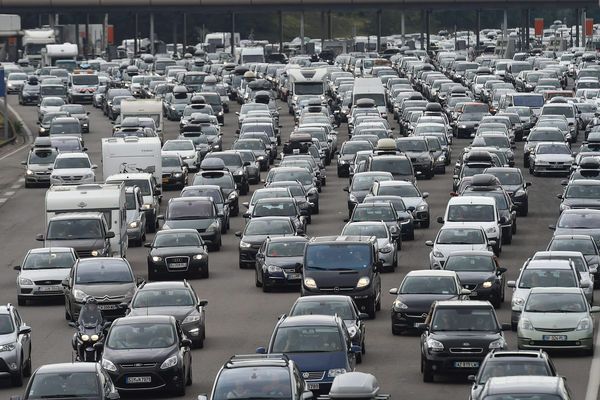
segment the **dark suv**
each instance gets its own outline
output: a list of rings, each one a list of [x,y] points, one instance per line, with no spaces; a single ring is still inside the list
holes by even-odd
[[[303,279],[301,289],[302,295],[342,294],[352,297],[361,311],[368,313],[370,318],[376,318],[376,311],[380,310],[381,304],[381,279],[379,271],[382,267],[382,263],[379,259],[377,241],[375,237],[348,236],[325,236],[312,238],[306,246],[304,258]]]
[[[414,169],[417,174],[421,173],[424,178],[431,179],[434,175],[434,160],[426,138],[418,136],[416,137],[409,137],[396,139],[396,143],[398,150],[410,157]]]
[[[504,330],[510,330],[510,324],[499,324],[494,309],[490,302],[473,300],[467,301],[446,300],[434,302],[425,323],[418,324],[417,328],[422,329],[421,342],[421,370],[424,382],[433,382],[434,374],[455,373],[463,374],[476,373],[485,357],[490,350],[503,350],[507,345],[502,332]]]

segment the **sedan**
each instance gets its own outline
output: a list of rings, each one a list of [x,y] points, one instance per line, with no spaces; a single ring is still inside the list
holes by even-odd
[[[161,157],[162,161],[162,183],[163,187],[171,185],[181,188],[186,187],[188,180],[188,167],[180,155],[164,155]]]
[[[256,287],[261,287],[264,292],[270,292],[273,288],[284,287],[291,287],[298,288],[301,282],[304,251],[308,239],[303,236],[285,236],[283,237],[268,237],[258,251],[256,255],[255,280]]]
[[[482,251],[491,251],[491,247],[495,245],[495,241],[488,240],[484,231],[480,226],[475,224],[471,226],[465,225],[458,227],[442,227],[439,231],[434,241],[429,240],[424,243],[428,246],[433,248],[429,256],[430,264],[430,268],[435,269],[443,269],[445,263],[448,256],[453,252],[473,250]]]
[[[209,258],[203,239],[195,229],[172,229],[159,231],[152,242],[144,245],[150,249],[147,259],[148,269],[148,280],[153,281],[166,276],[181,275],[188,277],[192,277],[209,278],[209,266],[208,262]]]
[[[239,268],[250,268],[254,267],[256,260],[256,254],[268,237],[272,238],[282,236],[296,236],[296,229],[290,217],[262,217],[260,218],[254,218],[249,221],[243,231],[238,231],[234,234],[240,238],[239,247]]]
[[[529,172],[536,177],[539,174],[555,174],[559,173],[569,175],[572,164],[574,159],[568,144],[564,143],[538,143],[530,155]]]

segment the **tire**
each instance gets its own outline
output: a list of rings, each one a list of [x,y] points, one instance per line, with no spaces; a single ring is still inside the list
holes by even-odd
[[[517,222],[516,220],[512,226],[511,230],[513,235],[516,234],[517,234]]]
[[[186,386],[191,386],[193,382],[192,377],[192,365],[191,362],[187,373]]]
[[[25,306],[27,305],[27,301],[24,297],[18,296],[18,305],[21,306]]]
[[[409,234],[406,240],[413,241],[415,238],[414,233],[414,229],[412,229]]]
[[[204,279],[208,279],[209,277],[209,269],[208,264],[206,267],[202,268],[200,275],[201,278]]]
[[[11,375],[11,385],[14,387],[19,387],[23,386],[23,378],[24,380],[23,373],[23,368],[21,367],[17,374],[13,375]]]
[[[65,318],[67,321],[71,321],[72,319],[72,317],[68,309],[65,306]]]
[[[402,331],[401,330],[397,328],[392,325],[391,332],[392,330],[392,335],[401,335]]]
[[[32,373],[32,369],[31,352],[31,346],[29,355],[30,354],[28,359],[23,370],[23,375],[26,377],[30,377]]]
[[[517,324],[513,322],[511,322],[511,330],[515,332],[517,331]]]
[[[315,204],[315,207],[313,209],[313,213],[315,214],[319,214],[319,204],[318,200]]]
[[[433,382],[434,378],[434,376],[433,372],[431,368],[426,361],[422,359],[421,362],[421,368],[423,376],[422,375],[423,382],[428,383]]]
[[[173,389],[171,392],[174,396],[178,397],[182,397],[185,396],[186,392],[186,385],[182,383],[181,387]]]
[[[374,298],[370,305],[368,312],[369,318],[371,319],[375,319],[376,317],[376,310],[377,308],[375,299]]]
[[[155,273],[150,270],[148,270],[148,281],[156,281],[157,279],[157,277]]]
[[[528,202],[526,202],[519,210],[518,215],[524,217],[528,215]]]

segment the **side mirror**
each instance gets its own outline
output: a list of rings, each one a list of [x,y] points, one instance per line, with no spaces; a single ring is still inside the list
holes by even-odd
[[[583,280],[581,281],[580,282],[580,288],[586,289],[584,288],[589,288],[591,283],[589,280]]]
[[[64,287],[68,287],[69,285],[69,279],[68,277],[66,278],[61,281],[61,285]]]
[[[497,242],[496,240],[489,240],[488,243],[488,245],[493,247],[494,246],[498,243]]]
[[[250,218],[251,216],[252,215],[248,212],[246,212],[242,214],[243,218]]]
[[[158,220],[163,220],[165,219],[164,215],[160,214],[155,218]]]
[[[422,332],[428,330],[428,324],[424,323],[417,323],[416,325],[415,323],[415,328],[420,331]]]
[[[145,281],[142,277],[137,277],[136,280],[136,285],[138,286],[142,285]]]
[[[69,321],[68,323],[68,327],[69,326],[73,328],[77,328],[77,324],[73,321]]]
[[[433,247],[434,244],[433,241],[429,240],[425,242],[425,245],[429,247]]]
[[[36,237],[36,241],[42,241],[46,240],[44,238],[44,234],[37,234]]]
[[[181,347],[191,347],[192,343],[192,341],[190,339],[186,338],[181,341]]]
[[[443,224],[444,222],[444,221],[443,217],[439,216],[438,218],[437,216],[437,222]]]
[[[149,248],[153,247],[152,246],[152,243],[150,242],[146,242],[145,244],[144,242],[144,247]]]
[[[472,291],[468,289],[463,288],[463,289],[460,290],[460,295],[465,296],[470,296],[472,293]]]
[[[507,286],[510,288],[515,288],[516,286],[516,281],[512,280],[508,281],[507,282]]]
[[[369,319],[369,315],[366,313],[359,313],[358,317],[360,321],[361,320],[365,320]]]
[[[202,395],[198,395],[197,400],[208,400],[208,396],[204,394],[200,394]],[[238,113],[236,112],[236,114],[240,114]]]
[[[243,202],[242,205],[247,208],[249,208],[249,202]]]
[[[94,349],[98,351],[102,351],[104,347],[104,344],[101,342],[96,342],[93,346]]]
[[[498,267],[496,271],[496,275],[499,276],[505,273],[506,271],[507,273],[507,268],[499,267]]]
[[[344,187],[342,190],[346,192],[349,192],[349,187]]]
[[[352,345],[350,348],[350,352],[356,354],[358,354],[362,352],[361,346],[357,345]]]
[[[240,231],[236,231],[235,234],[235,236],[241,238],[242,236],[242,232]]]
[[[206,307],[208,304],[208,300],[204,299],[202,299],[200,300],[198,305],[201,307]]]
[[[256,353],[259,354],[267,354],[267,352],[265,348],[263,347],[259,347],[256,349]]]
[[[423,192],[422,194],[422,198],[425,199],[429,197],[429,193],[427,192]]]
[[[24,325],[19,328],[19,334],[27,334],[31,333],[32,329],[30,326]]]
[[[555,196],[559,199],[563,199],[563,195],[562,194],[558,194]]]
[[[115,233],[112,231],[108,231],[110,232],[106,232],[105,238],[108,239],[110,239],[115,237]]]
[[[17,271],[20,271],[21,270],[21,266],[14,266],[13,269]]]
[[[26,166],[27,165],[27,161],[25,160],[24,160],[20,162],[21,165]]]
[[[505,217],[503,215],[499,220],[500,224],[506,224],[507,221]]]
[[[389,294],[393,295],[397,295],[398,293],[398,288],[392,288],[390,289],[389,290]]]
[[[551,230],[556,230],[556,226],[554,225],[548,225],[548,228]]]
[[[599,313],[600,311],[600,306],[592,306],[590,310],[590,313]]]

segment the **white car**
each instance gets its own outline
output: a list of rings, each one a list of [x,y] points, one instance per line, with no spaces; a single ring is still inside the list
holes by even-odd
[[[181,157],[188,167],[189,170],[197,171],[198,169],[199,161],[198,152],[192,140],[184,139],[167,140],[163,146],[161,152],[162,156],[177,155],[181,156]]]
[[[429,240],[424,243],[432,249],[429,255],[431,269],[442,269],[447,259],[448,255],[454,252],[459,251],[477,250],[478,251],[491,251],[493,246],[495,245],[495,241],[488,239],[484,231],[479,225],[475,224],[469,225],[465,224],[459,227],[443,226],[439,231],[434,241]]]
[[[551,174],[557,174],[559,173],[569,175],[571,171],[571,167],[573,163],[574,159],[569,145],[565,143],[549,142],[537,143],[534,150],[530,155],[529,172],[535,176],[542,173]]]
[[[49,112],[59,112],[62,106],[65,105],[65,101],[59,97],[44,97],[41,102],[39,106],[39,120],[41,121],[43,115]]]
[[[51,185],[85,184],[95,182],[95,169],[98,167],[90,162],[89,156],[85,153],[60,153],[55,160],[50,177]]]

